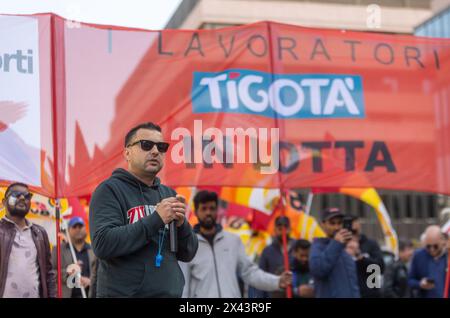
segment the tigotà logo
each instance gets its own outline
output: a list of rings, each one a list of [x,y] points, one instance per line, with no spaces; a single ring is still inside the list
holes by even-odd
[[[232,113],[254,114],[268,117],[293,118],[364,118],[365,114],[362,81],[361,75],[320,74],[274,74],[250,70],[234,69],[218,73],[206,72],[194,72],[192,95],[193,113],[223,112]]]

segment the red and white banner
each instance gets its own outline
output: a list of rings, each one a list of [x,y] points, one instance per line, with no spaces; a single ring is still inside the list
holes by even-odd
[[[161,125],[165,139],[171,143],[161,175],[164,183],[173,186],[228,186],[272,188],[337,187],[379,188],[450,193],[450,40],[423,38],[410,36],[314,29],[268,22],[215,30],[188,31],[182,30],[149,31],[106,26],[68,23],[57,16],[45,14],[25,17],[5,17],[15,22],[3,23],[0,50],[3,63],[0,69],[1,99],[30,103],[28,112],[11,128],[0,132],[1,147],[0,160],[8,165],[0,168],[0,178],[4,180],[21,180],[34,184],[37,191],[52,198],[87,195],[117,167],[126,165],[122,155],[125,134],[134,126],[150,120]],[[26,52],[31,47],[34,71],[39,71],[39,95],[34,90],[36,82],[23,83],[12,77],[4,83],[4,56],[20,49]],[[35,152],[18,153],[24,143],[40,152],[39,172]],[[19,134],[13,146],[4,147],[5,142],[12,142],[7,131]],[[22,88],[31,85],[23,95],[4,95]],[[32,125],[28,124],[27,116],[39,113]],[[19,30],[26,30],[28,36],[18,39]],[[36,31],[37,22],[39,45],[34,44]],[[17,63],[9,58],[10,65]]]
[[[40,151],[41,147],[40,130],[40,87],[39,64],[39,43],[38,22],[36,18],[28,17],[0,16],[0,144],[0,179],[20,181],[37,187],[41,187],[41,158]]]

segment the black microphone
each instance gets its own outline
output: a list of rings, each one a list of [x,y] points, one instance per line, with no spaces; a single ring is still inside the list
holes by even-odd
[[[178,248],[177,235],[176,221],[173,221],[169,223],[169,233],[170,247],[170,251],[174,253],[177,253]]]

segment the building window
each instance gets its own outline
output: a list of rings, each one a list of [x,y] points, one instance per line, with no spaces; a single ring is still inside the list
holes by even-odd
[[[428,194],[426,202],[427,201],[426,207],[427,211],[427,217],[430,218],[436,218],[437,216],[437,207],[436,196],[434,195],[429,195]]]
[[[404,217],[407,218],[412,218],[413,214],[412,212],[413,208],[413,204],[412,199],[413,201],[412,195],[408,194],[406,195],[405,196],[405,202],[406,204],[404,213]]]
[[[390,206],[388,209],[388,214],[389,212],[393,219],[399,220],[401,215],[400,212],[401,208],[400,201],[401,200],[399,196],[397,195],[394,195],[390,196],[391,205]]]

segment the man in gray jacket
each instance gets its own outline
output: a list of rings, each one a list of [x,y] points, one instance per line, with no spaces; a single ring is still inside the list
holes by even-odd
[[[185,279],[185,284],[182,297],[195,298],[237,298],[242,297],[238,282],[238,275],[250,286],[266,291],[275,291],[288,287],[292,281],[292,273],[287,271],[278,276],[263,271],[247,257],[243,243],[237,235],[223,231],[221,226],[216,223],[218,203],[217,193],[205,191],[199,191],[194,198],[195,212],[199,222],[193,229],[197,233],[199,245],[197,252],[193,260],[188,263],[180,263]]]

